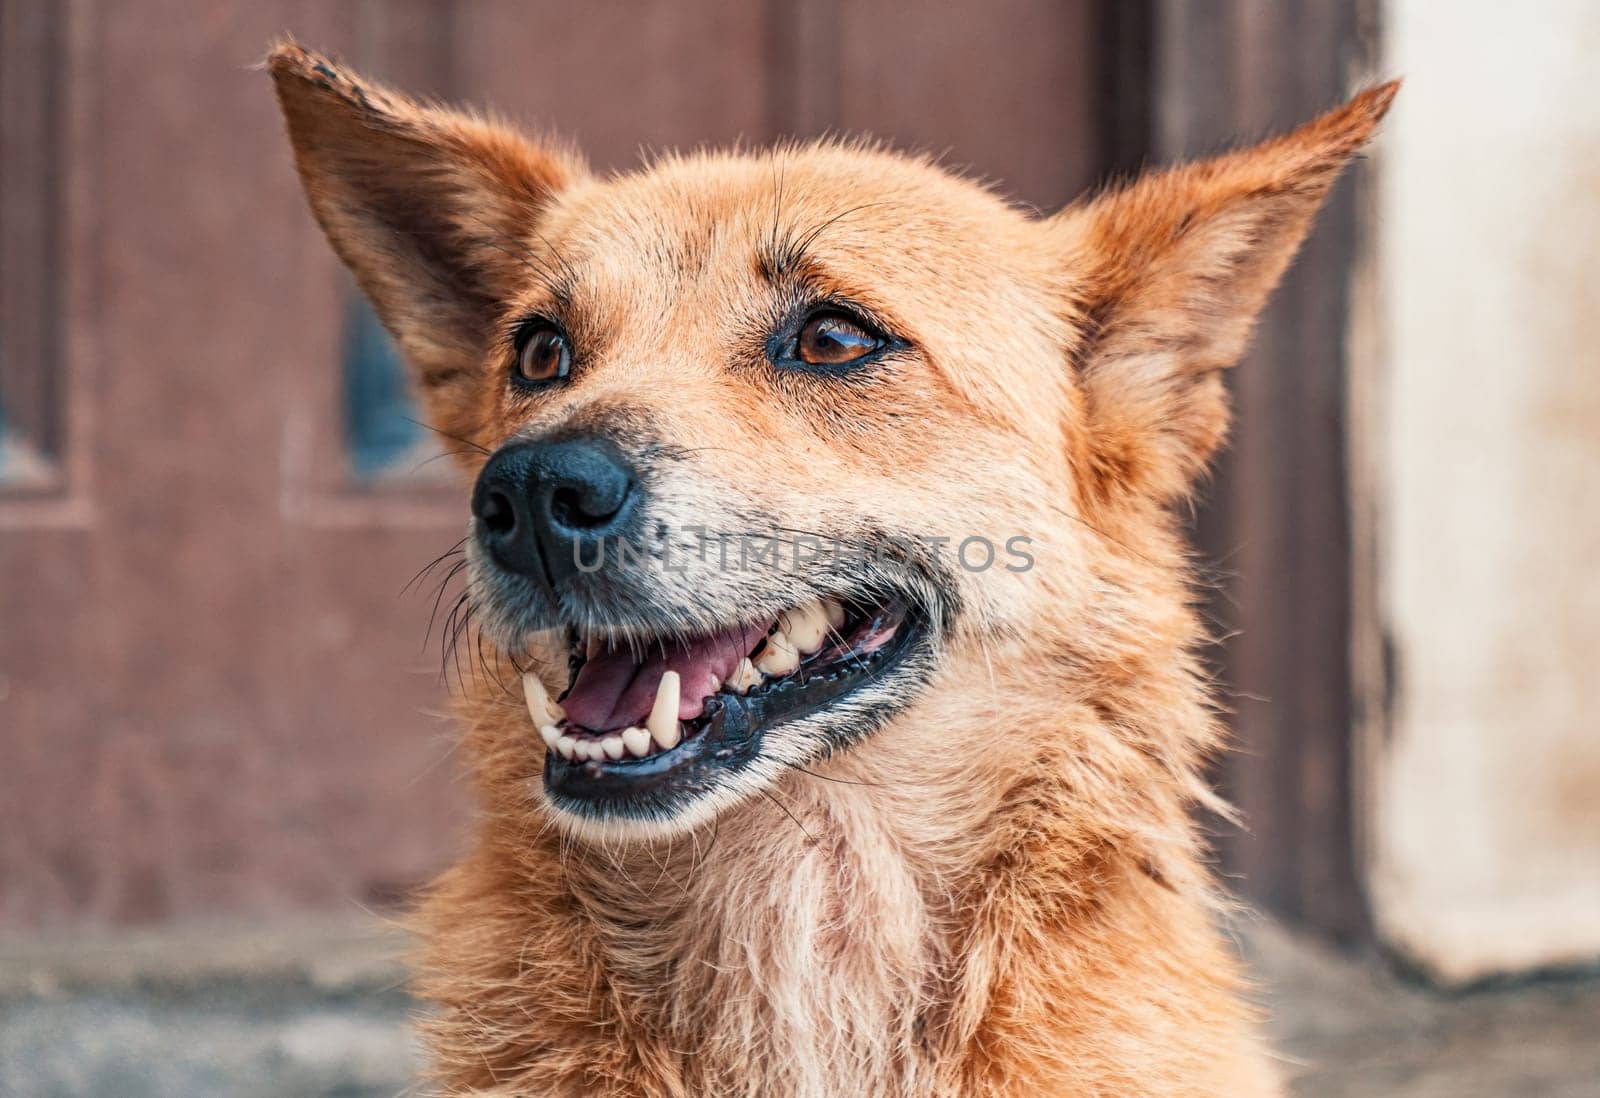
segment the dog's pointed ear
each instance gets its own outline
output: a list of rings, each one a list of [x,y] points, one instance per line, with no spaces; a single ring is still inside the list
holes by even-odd
[[[333,62],[288,42],[273,47],[266,60],[286,122],[298,171],[315,217],[413,366],[429,414],[440,429],[463,434],[476,380],[508,296],[526,279],[531,265],[525,253],[540,212],[554,194],[587,173],[580,159],[567,148],[534,143],[514,131],[471,116],[421,104],[354,75]]]
[[[1073,350],[1089,421],[1088,470],[1091,486],[1106,491],[1131,489],[1164,501],[1183,496],[1226,435],[1229,418],[1221,370],[1241,358],[1261,308],[1295,253],[1338,173],[1369,137],[1393,100],[1398,81],[1372,89],[1284,136],[1220,157],[1146,175],[1122,188],[1070,207],[1051,219],[1052,244],[1062,258],[1079,339]]]

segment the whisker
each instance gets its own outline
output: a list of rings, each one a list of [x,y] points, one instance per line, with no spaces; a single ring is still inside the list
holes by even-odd
[[[805,233],[797,240],[789,243],[784,266],[791,266],[803,259],[811,247],[824,231],[849,215],[871,208],[888,205],[890,203],[880,201],[861,204],[848,208],[828,218],[820,224]]]
[[[817,838],[809,832],[794,813],[779,799],[770,790],[762,789],[761,793],[764,797],[783,811],[795,825],[810,841],[815,842]]]
[[[401,415],[406,421],[470,448],[480,453],[487,455],[491,453],[489,449],[469,439],[452,434],[425,422],[412,417]]]
[[[793,764],[792,769],[817,779],[842,784],[878,788],[886,788],[885,783],[864,781],[820,774],[797,764]]]
[[[457,686],[464,692],[466,688],[465,678],[460,659],[460,639],[471,623],[472,609],[469,590],[462,592],[453,605],[446,619],[441,636],[441,679],[448,688],[448,671],[452,665],[456,674]]]
[[[426,578],[430,572],[452,556],[464,552],[462,548],[470,535],[463,537],[442,553],[421,568],[398,593],[397,598],[405,596],[412,588]]]
[[[411,474],[416,474],[429,465],[437,461],[448,458],[457,457],[476,452],[476,450],[444,450],[439,453],[415,463],[410,470]]]
[[[440,581],[437,587],[432,608],[422,644],[425,650],[432,635],[434,626],[448,586],[458,573],[467,566],[468,562],[464,558],[454,564]],[[465,598],[465,591],[461,597]]]

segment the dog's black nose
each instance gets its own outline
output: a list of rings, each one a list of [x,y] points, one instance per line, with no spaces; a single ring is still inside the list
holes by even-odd
[[[471,505],[482,544],[500,566],[510,571],[559,584],[584,567],[593,570],[604,552],[603,538],[620,536],[634,506],[637,482],[633,468],[615,445],[597,436],[545,441],[517,442],[501,448],[491,456],[478,477]]]

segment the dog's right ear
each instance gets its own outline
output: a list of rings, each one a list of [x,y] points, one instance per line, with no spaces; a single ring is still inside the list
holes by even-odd
[[[265,63],[274,80],[303,186],[318,222],[414,368],[428,414],[438,429],[459,435],[471,435],[474,388],[506,301],[527,276],[530,263],[525,255],[538,215],[554,193],[587,173],[582,161],[569,149],[535,144],[514,131],[474,117],[420,104],[380,86],[364,82],[332,61],[286,42],[271,50]]]

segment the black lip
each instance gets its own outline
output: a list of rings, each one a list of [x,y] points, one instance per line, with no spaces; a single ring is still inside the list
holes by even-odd
[[[681,804],[715,786],[723,777],[746,768],[759,757],[765,734],[783,723],[808,716],[830,706],[864,686],[898,672],[910,657],[927,648],[930,635],[927,616],[909,608],[893,638],[877,651],[806,680],[785,679],[758,687],[745,696],[719,693],[707,701],[710,722],[672,749],[638,759],[568,761],[552,751],[545,754],[544,787],[551,800],[577,814],[598,819],[668,816]],[[863,727],[836,731],[834,746],[839,746],[871,729]]]

